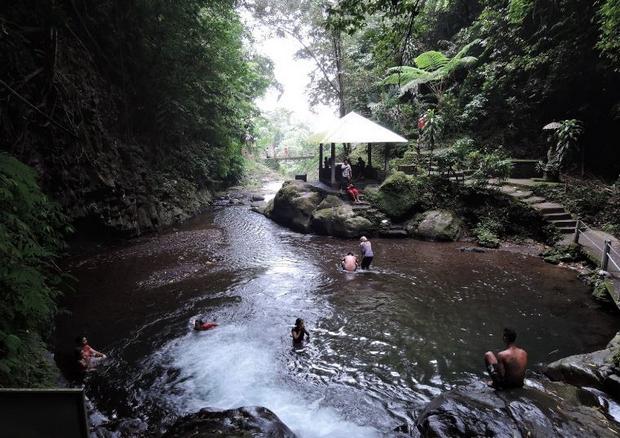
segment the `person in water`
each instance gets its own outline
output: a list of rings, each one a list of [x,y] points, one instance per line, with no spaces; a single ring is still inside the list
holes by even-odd
[[[76,338],[77,347],[76,348],[76,357],[79,367],[84,371],[93,370],[101,361],[107,357],[106,355],[94,349],[88,344],[88,339],[84,336],[80,336]]]
[[[372,248],[371,242],[363,235],[360,239],[360,250],[362,258],[361,265],[361,270],[365,270],[369,269],[374,257],[374,254]]]
[[[484,358],[487,370],[492,380],[489,384],[498,389],[523,387],[525,374],[527,363],[527,352],[515,345],[517,335],[513,329],[508,328],[504,328],[503,335],[503,339],[506,344],[507,348],[496,355],[490,351],[485,353]]]
[[[356,271],[359,265],[357,257],[353,255],[350,251],[347,255],[342,258],[341,262],[341,266],[343,270],[347,271],[352,272]]]
[[[307,330],[305,329],[304,320],[300,318],[296,318],[295,325],[292,329],[291,334],[294,343],[300,343],[304,341],[304,336],[307,336],[308,341],[311,338]]]
[[[202,319],[196,319],[194,323],[194,330],[200,331],[209,330],[218,326],[218,324],[213,322],[205,322],[204,323]]]

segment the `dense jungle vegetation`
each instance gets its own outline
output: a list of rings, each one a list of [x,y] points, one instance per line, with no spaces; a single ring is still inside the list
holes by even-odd
[[[450,147],[457,141],[473,141],[479,150],[494,151],[516,158],[544,159],[549,145],[543,126],[553,121],[578,120],[583,128],[578,149],[573,150],[566,170],[574,165],[612,182],[616,180],[620,171],[620,152],[614,147],[620,115],[620,3],[615,0],[594,1],[580,0],[452,0],[400,1],[374,0],[329,2],[315,1],[257,1],[252,4],[257,14],[277,33],[297,37],[301,47],[298,56],[316,61],[317,67],[309,92],[315,102],[329,102],[337,105],[341,115],[353,110],[379,121],[412,139],[418,138],[417,119],[431,110],[436,122],[436,147]],[[401,157],[405,150],[401,148],[392,150],[393,157]],[[422,143],[428,145],[428,139],[422,137]]]
[[[68,225],[135,235],[187,218],[209,203],[211,191],[238,181],[250,159],[263,158],[266,150],[286,144],[292,153],[317,153],[308,129],[299,123],[291,124],[285,111],[260,116],[253,101],[273,83],[272,62],[253,51],[251,34],[239,17],[246,12],[275,35],[297,39],[300,56],[316,63],[308,93],[310,102],[335,104],[341,116],[352,110],[370,117],[412,139],[409,145],[390,149],[393,167],[419,154],[419,148],[443,149],[444,161],[467,158],[483,172],[497,170],[508,156],[557,161],[556,170],[584,169],[585,173],[614,182],[620,171],[620,152],[616,146],[620,111],[620,2],[616,0],[223,0],[7,0],[0,8],[0,253],[0,386],[48,384],[53,379],[45,362],[42,333],[49,331],[61,278],[54,261],[61,253]],[[569,160],[553,160],[543,125],[563,121],[573,141],[562,143]],[[420,117],[425,116],[425,130],[417,128]]]
[[[0,386],[47,385],[53,380],[40,333],[49,334],[59,288],[60,274],[54,260],[64,248],[62,240],[69,223],[134,234],[166,225],[195,213],[209,201],[209,191],[236,181],[243,172],[242,150],[257,112],[253,101],[272,81],[271,62],[254,53],[233,1],[182,0],[173,2],[162,0],[98,1],[74,0],[21,0],[3,2],[0,12],[0,144],[3,152],[0,156],[0,257]]]

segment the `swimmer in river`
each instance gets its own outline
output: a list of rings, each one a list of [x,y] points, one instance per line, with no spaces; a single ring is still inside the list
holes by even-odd
[[[359,265],[357,258],[357,257],[353,255],[350,251],[347,255],[342,258],[341,262],[341,266],[343,270],[350,272],[352,272],[356,271]]]
[[[94,349],[88,344],[88,339],[84,336],[78,336],[76,339],[76,358],[79,368],[83,371],[91,371],[95,369],[99,363],[107,357],[106,355]]]
[[[196,319],[194,325],[194,330],[200,331],[209,330],[218,326],[218,324],[213,322],[203,322],[202,319]]]
[[[516,337],[516,332],[509,328],[504,328],[503,339],[506,344],[507,348],[496,355],[490,351],[486,352],[484,357],[487,370],[492,380],[489,384],[497,389],[513,388],[522,387],[524,383],[525,372],[527,365],[527,352],[515,345]]]
[[[305,329],[304,320],[298,317],[295,322],[295,326],[292,328],[291,335],[293,339],[293,343],[296,344],[302,343],[304,339],[304,336],[307,336],[308,341],[311,338],[307,330]]]

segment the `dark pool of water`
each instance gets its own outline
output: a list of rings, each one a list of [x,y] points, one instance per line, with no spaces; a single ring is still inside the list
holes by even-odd
[[[400,424],[414,419],[419,409],[435,395],[455,385],[482,378],[482,355],[486,350],[501,348],[501,329],[507,325],[517,329],[519,343],[528,349],[531,367],[573,354],[602,347],[618,329],[616,315],[601,310],[572,271],[549,265],[534,257],[498,251],[465,254],[457,249],[462,245],[374,239],[375,262],[370,273],[346,274],[338,270],[338,261],[345,251],[357,251],[356,241],[296,234],[243,207],[217,208],[174,230],[68,260],[71,272],[80,280],[77,294],[66,301],[70,312],[59,317],[56,338],[59,359],[69,352],[74,335],[86,332],[93,346],[110,354],[110,361],[87,379],[87,392],[105,416],[144,418],[154,430],[177,415],[208,406],[226,408],[257,404],[270,408],[299,436],[372,436],[388,432]],[[290,330],[296,317],[304,317],[312,338],[303,351],[291,348]],[[199,315],[221,324],[217,329],[201,333],[191,331],[190,320]]]

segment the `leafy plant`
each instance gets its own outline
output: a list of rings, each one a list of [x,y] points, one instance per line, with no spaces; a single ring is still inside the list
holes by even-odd
[[[559,127],[555,129],[552,136],[555,141],[550,147],[547,153],[547,160],[542,167],[545,173],[546,180],[554,181],[558,181],[560,173],[570,152],[574,151],[577,147],[579,137],[583,131],[582,123],[578,120],[574,119],[571,119],[560,122]]]
[[[475,40],[462,48],[454,57],[450,58],[438,51],[430,51],[422,53],[414,59],[415,67],[411,66],[399,66],[388,69],[388,76],[383,79],[382,83],[385,85],[399,85],[401,95],[409,91],[417,92],[419,85],[428,85],[432,91],[437,101],[440,106],[448,80],[459,70],[471,66],[477,61],[476,57],[467,55],[471,48],[480,42]]]
[[[48,200],[39,189],[34,171],[14,158],[4,153],[0,153],[0,209],[3,213],[0,217],[0,293],[0,386],[37,386],[45,383],[50,376],[50,367],[43,358],[45,352],[40,333],[47,335],[56,307],[56,300],[60,293],[58,287],[64,277],[53,261],[64,247],[62,236],[71,230],[57,204]]]

